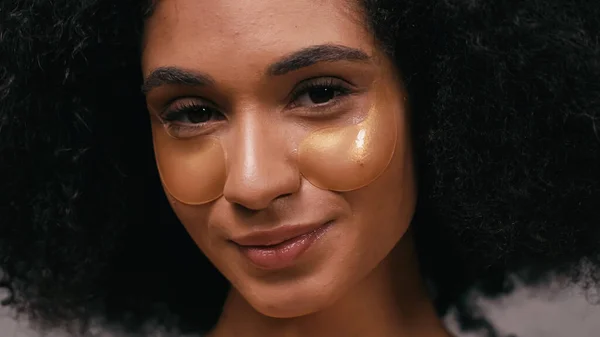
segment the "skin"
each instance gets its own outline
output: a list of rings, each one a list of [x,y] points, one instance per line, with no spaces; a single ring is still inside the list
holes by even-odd
[[[221,196],[210,202],[194,205],[179,202],[166,191],[175,212],[200,249],[233,285],[219,322],[209,336],[447,336],[426,292],[419,274],[409,229],[416,202],[415,178],[407,124],[407,100],[395,66],[380,50],[372,35],[365,27],[359,10],[346,1],[258,0],[249,1],[229,0],[172,0],[158,2],[156,10],[146,24],[142,65],[145,78],[161,67],[174,67],[209,75],[213,80],[207,85],[179,85],[160,83],[147,87],[147,103],[151,116],[186,101],[212,103],[221,114],[208,121],[202,137],[217,137],[226,154],[227,172]],[[352,191],[338,192],[316,187],[300,174],[297,162],[297,145],[313,130],[330,126],[347,126],[364,119],[372,106],[382,113],[396,113],[396,147],[386,170],[368,185]],[[247,261],[230,238],[286,225],[330,222],[331,228],[290,267],[279,270],[261,270]],[[325,44],[345,46],[363,51],[370,56],[368,60],[321,62],[279,75],[270,75],[266,70],[282,58],[304,48]],[[352,84],[352,94],[335,96],[336,111],[331,103],[315,106],[307,94],[290,103],[290,94],[305,80],[334,77]],[[153,134],[165,131],[153,116]]]

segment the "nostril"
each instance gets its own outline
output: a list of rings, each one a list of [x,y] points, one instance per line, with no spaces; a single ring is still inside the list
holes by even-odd
[[[232,204],[235,212],[246,216],[250,216],[259,212],[260,212],[260,209],[254,209],[239,203],[234,203]]]

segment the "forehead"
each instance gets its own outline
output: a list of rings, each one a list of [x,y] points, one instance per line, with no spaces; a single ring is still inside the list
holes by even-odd
[[[157,2],[153,15],[146,22],[144,39],[143,66],[145,72],[156,67],[168,65],[196,68],[201,64],[203,69],[228,63],[231,67],[240,64],[261,66],[269,63],[281,56],[305,47],[327,43],[342,45],[364,50],[371,55],[374,48],[374,43],[355,2],[346,0],[163,0]]]

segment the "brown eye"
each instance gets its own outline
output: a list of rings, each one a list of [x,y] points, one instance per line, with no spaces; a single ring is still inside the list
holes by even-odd
[[[193,104],[186,104],[176,107],[174,110],[166,112],[162,119],[166,122],[184,124],[200,124],[223,119],[223,117],[221,113],[215,109],[209,106]]]
[[[190,108],[186,111],[182,113],[188,121],[181,121],[183,122],[187,122],[195,124],[202,123],[209,121],[214,118],[215,113],[212,109],[205,107],[193,107],[195,108]]]
[[[329,79],[318,81],[310,82],[300,87],[294,94],[294,98],[292,106],[313,107],[325,105],[339,98],[339,96],[344,96],[349,94],[350,90],[341,83],[341,81],[336,81]]]
[[[182,139],[195,137],[204,133],[217,123],[227,118],[217,109],[211,106],[194,101],[181,101],[176,103],[164,112],[160,118],[168,134],[175,138]]]
[[[338,96],[343,95],[344,93],[343,89],[327,86],[316,86],[305,89],[296,99],[296,105],[301,106],[307,107],[323,105],[327,104]]]
[[[319,88],[314,88],[310,89],[307,93],[308,97],[313,104],[322,104],[326,103],[336,97],[340,93],[333,88],[327,87],[323,87]]]

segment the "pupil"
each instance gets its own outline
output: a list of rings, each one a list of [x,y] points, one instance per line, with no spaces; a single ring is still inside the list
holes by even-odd
[[[202,108],[198,108],[193,110],[188,113],[188,118],[191,123],[203,123],[208,121],[211,115],[210,111],[203,107]]]
[[[312,90],[308,93],[311,100],[313,102],[316,104],[320,104],[325,103],[329,101],[334,98],[335,91],[330,88],[318,88]]]

